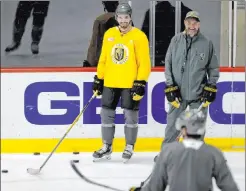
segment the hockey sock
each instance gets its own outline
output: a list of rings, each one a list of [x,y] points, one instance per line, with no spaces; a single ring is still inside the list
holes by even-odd
[[[136,141],[138,132],[138,128],[137,125],[134,125],[130,126],[128,125],[124,127],[124,131],[126,140],[126,144],[134,145]]]
[[[102,138],[104,143],[112,145],[113,140],[115,132],[115,126],[111,126],[113,125],[109,126],[103,125],[101,129],[102,133]]]

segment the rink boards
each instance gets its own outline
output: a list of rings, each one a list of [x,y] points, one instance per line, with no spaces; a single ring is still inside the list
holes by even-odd
[[[38,69],[28,68],[26,69],[1,69],[1,145],[2,153],[50,152],[69,127],[75,118],[92,95],[91,86],[96,69],[92,68],[48,68]],[[207,125],[206,142],[224,150],[230,151],[235,150],[239,151],[245,149],[245,68],[221,68],[221,74],[218,85],[218,94],[215,102],[210,105]],[[163,69],[158,68],[154,68],[151,73],[147,87],[147,93],[141,103],[139,115],[139,127],[138,140],[135,149],[137,151],[159,151],[161,143],[163,139],[166,123],[166,117],[168,109],[168,104],[164,94],[165,80]],[[100,111],[100,98],[96,98],[90,105],[77,123],[70,132],[67,137],[56,152],[69,152],[76,151],[91,152],[97,149],[101,146]],[[125,143],[124,138],[124,118],[122,109],[118,106],[116,116],[116,131],[114,145],[114,151],[122,151]]]

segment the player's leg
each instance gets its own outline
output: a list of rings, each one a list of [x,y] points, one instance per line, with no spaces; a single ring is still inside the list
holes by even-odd
[[[162,141],[162,146],[167,143],[168,143],[172,142],[177,141],[178,136],[180,135],[180,131],[177,131],[175,125],[176,120],[181,113],[187,108],[187,101],[183,100],[180,104],[180,107],[178,108],[173,107],[175,106],[170,105],[169,107],[169,111],[167,113],[167,125],[165,129],[165,137],[163,143]],[[154,161],[156,161],[158,154],[154,159]]]
[[[104,87],[101,100],[102,104],[101,114],[101,124],[102,122],[101,129],[103,143],[103,147],[97,151],[96,150],[93,154],[94,159],[99,159],[105,157],[109,159],[112,152],[112,145],[115,132],[115,126],[114,122],[115,118],[115,113],[116,107],[119,101],[120,95],[120,89]]]
[[[6,47],[5,52],[10,52],[15,50],[19,48],[25,29],[27,21],[30,16],[31,11],[32,9],[33,3],[28,1],[20,1],[18,4],[15,15],[15,18],[13,24],[12,44]]]
[[[184,99],[180,104],[180,106],[179,108],[175,108],[175,107],[170,105],[169,111],[167,113],[167,125],[165,129],[165,138],[162,144],[168,143],[176,141],[180,133],[180,131],[177,131],[175,125],[176,120],[179,116],[187,107],[187,103]]]
[[[124,151],[122,155],[122,159],[123,158],[125,162],[131,158],[133,154],[134,148],[135,143],[136,143],[138,131],[139,107],[140,101],[134,101],[130,93],[130,89],[123,89],[121,93],[121,106],[124,110],[125,123],[124,130],[126,142],[126,146]]]
[[[42,37],[44,24],[45,23],[45,19],[47,15],[49,6],[49,1],[38,1],[40,2],[35,2],[34,6],[33,15],[33,21],[32,34],[31,32],[32,37],[31,50],[33,54],[38,54],[39,52],[39,44]]]

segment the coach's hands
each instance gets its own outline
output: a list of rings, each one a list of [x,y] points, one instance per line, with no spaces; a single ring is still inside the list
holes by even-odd
[[[136,80],[136,82],[135,80],[132,88],[131,91],[132,98],[134,101],[138,101],[142,99],[145,93],[146,80],[145,82],[144,80],[140,81]]]
[[[98,96],[102,95],[104,83],[104,80],[102,79],[98,79],[97,75],[94,76],[94,81],[92,89],[93,89],[93,93],[95,93],[97,90],[97,96]]]
[[[203,107],[207,107],[209,105],[215,100],[217,91],[217,87],[214,85],[207,84],[204,88],[203,91],[201,98],[201,101],[204,102]]]
[[[180,107],[180,103],[182,100],[179,88],[178,86],[174,86],[170,85],[172,86],[167,86],[164,91],[165,91],[165,92],[167,99],[170,103],[170,104],[176,108],[179,108]]]

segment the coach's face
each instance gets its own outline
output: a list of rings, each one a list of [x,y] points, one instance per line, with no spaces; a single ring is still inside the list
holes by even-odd
[[[197,19],[193,18],[187,18],[184,22],[187,34],[188,34],[192,37],[197,34],[200,28],[200,23]]]

